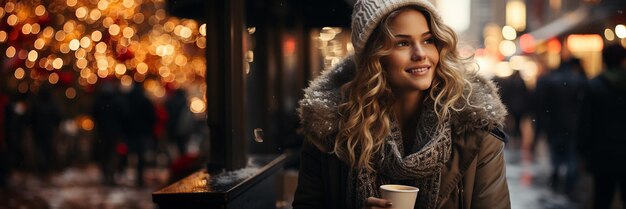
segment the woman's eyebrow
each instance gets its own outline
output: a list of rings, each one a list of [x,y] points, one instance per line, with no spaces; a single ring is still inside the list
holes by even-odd
[[[399,38],[410,38],[413,36],[406,34],[395,34],[394,37]],[[423,37],[428,36],[433,34],[429,31],[424,32],[421,36]]]

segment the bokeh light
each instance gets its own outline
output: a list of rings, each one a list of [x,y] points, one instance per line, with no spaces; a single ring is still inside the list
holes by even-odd
[[[93,96],[93,85],[97,85],[103,78],[116,79],[127,84],[138,81],[140,86],[145,82],[150,82],[152,87],[146,90],[155,98],[166,98],[166,94],[170,87],[190,89],[203,89],[190,91],[190,98],[195,97],[199,98],[205,94],[204,88],[198,88],[204,81],[203,77],[205,73],[206,24],[201,24],[193,20],[169,16],[165,9],[166,2],[161,0],[92,0],[88,1],[68,0],[55,0],[49,1],[28,0],[24,1],[9,1],[0,6],[0,19],[5,26],[0,29],[0,43],[5,44],[4,55],[8,61],[3,63],[13,63],[11,77],[15,77],[9,88],[24,93],[31,91],[36,92],[43,83],[49,83],[65,92],[65,97],[72,99],[84,95]],[[196,105],[196,109],[207,109]]]
[[[626,26],[625,26],[621,24],[617,25],[616,25],[615,29],[615,33],[617,37],[622,38],[626,38]]]
[[[613,41],[615,39],[615,35],[611,29],[607,28],[604,31],[604,35],[606,40],[611,41]]]

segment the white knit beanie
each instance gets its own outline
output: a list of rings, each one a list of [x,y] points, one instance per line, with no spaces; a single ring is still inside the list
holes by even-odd
[[[431,13],[435,19],[442,20],[438,12],[434,6],[427,0],[358,0],[354,6],[352,16],[352,42],[356,56],[359,56],[363,49],[369,37],[380,21],[390,13],[399,8],[406,6],[414,5],[423,8]]]

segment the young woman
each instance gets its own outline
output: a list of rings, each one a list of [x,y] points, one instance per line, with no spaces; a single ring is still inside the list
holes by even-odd
[[[416,186],[420,189],[415,207],[421,209],[444,208],[510,208],[510,204],[503,156],[504,134],[500,131],[506,112],[493,83],[469,71],[471,60],[460,58],[456,49],[457,39],[452,29],[442,23],[441,18],[433,6],[426,0],[360,0],[355,4],[352,19],[352,40],[356,55],[347,58],[336,67],[317,78],[305,92],[305,97],[300,103],[300,116],[306,140],[302,153],[298,187],[293,204],[294,208],[378,208],[393,207],[393,202],[380,198],[379,186],[385,184],[400,184]]]

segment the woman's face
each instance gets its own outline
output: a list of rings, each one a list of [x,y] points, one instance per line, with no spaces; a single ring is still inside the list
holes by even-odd
[[[400,12],[397,16],[392,19],[389,26],[394,37],[393,38],[393,47],[390,54],[382,58],[382,62],[383,66],[387,72],[388,82],[394,91],[423,91],[429,89],[432,83],[439,59],[439,53],[435,43],[435,38],[431,33],[425,16],[419,11],[413,9],[409,9]]]

